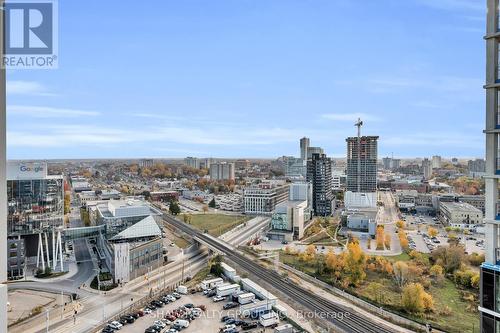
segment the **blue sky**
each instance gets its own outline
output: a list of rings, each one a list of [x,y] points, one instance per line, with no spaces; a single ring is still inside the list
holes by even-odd
[[[355,134],[354,120],[359,116],[365,121],[363,134],[380,136],[379,156],[413,157],[434,155],[471,157],[484,155],[484,90],[484,53],[485,0],[259,0],[81,1],[60,0],[59,5],[59,68],[55,70],[21,70],[8,72],[8,158],[100,158],[212,156],[217,157],[277,157],[283,155],[298,155],[299,137],[310,136],[312,145],[322,146],[330,156],[345,156],[345,137]]]

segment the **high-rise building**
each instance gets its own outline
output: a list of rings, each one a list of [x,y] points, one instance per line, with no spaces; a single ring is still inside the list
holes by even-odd
[[[8,266],[8,275],[11,280],[24,277],[25,262],[27,258],[36,256],[42,233],[45,237],[63,226],[64,198],[63,181],[63,175],[47,175],[47,163],[29,163],[9,162],[7,168],[7,203],[8,209],[7,222],[9,255]],[[46,253],[49,260],[51,253]]]
[[[354,192],[376,192],[377,186],[377,144],[378,136],[363,136],[359,137],[349,137],[346,139],[347,145],[347,190]]]
[[[390,170],[392,166],[392,158],[388,157],[386,157],[382,159],[384,169],[386,170]]]
[[[213,180],[234,180],[235,178],[235,167],[234,163],[220,162],[216,162],[218,163],[212,163],[210,166],[210,178]]]
[[[480,177],[484,175],[486,170],[486,161],[483,159],[476,159],[474,160],[469,160],[468,163],[468,168],[469,176],[474,177]]]
[[[306,162],[304,159],[291,156],[287,156],[285,157],[284,158],[284,162],[285,176],[288,178],[305,178],[306,176],[307,171]]]
[[[301,158],[302,160],[306,160],[307,159],[308,149],[310,145],[310,139],[306,137],[304,137],[300,139],[300,144]]]
[[[307,181],[311,183],[313,188],[313,208],[315,215],[322,216],[330,216],[333,212],[333,203],[334,195],[333,197],[332,160],[324,154],[318,154],[316,153],[311,156],[311,159],[307,161]]]
[[[435,155],[436,156],[432,156],[432,167],[433,169],[437,169],[441,168],[442,163],[442,159],[441,156]]]
[[[194,157],[186,157],[184,160],[184,164],[189,167],[199,169],[200,167],[200,161],[198,158]]]
[[[431,178],[432,174],[432,165],[431,161],[427,158],[423,158],[425,159],[422,162],[422,171],[424,179],[428,180],[429,179]]]
[[[481,266],[480,298],[479,305],[481,327],[480,332],[491,333],[500,332],[500,284],[500,239],[499,235],[500,213],[498,204],[500,171],[500,122],[500,88],[498,84],[500,80],[500,73],[498,69],[500,62],[499,46],[500,42],[500,35],[499,4],[499,0],[487,0],[486,55],[486,121],[485,125],[486,143],[486,161],[485,190],[485,261]]]
[[[324,150],[320,147],[308,147],[307,152],[307,158],[308,160],[311,159],[313,154],[317,154],[321,155],[324,154]]]
[[[209,169],[212,162],[212,158],[202,158],[199,164],[199,167],[202,168]]]

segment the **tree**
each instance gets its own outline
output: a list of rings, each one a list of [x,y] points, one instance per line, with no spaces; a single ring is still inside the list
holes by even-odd
[[[213,199],[209,202],[208,206],[211,208],[216,208],[216,203],[215,198],[211,198]]]
[[[418,283],[410,283],[403,288],[402,297],[402,304],[405,310],[410,313],[420,313],[427,310],[432,310],[433,304],[433,300],[430,294],[426,293],[422,285]]]
[[[406,234],[403,229],[399,229],[398,233],[399,241],[400,239],[400,244],[404,251],[408,250],[409,244]]]
[[[444,268],[447,273],[453,273],[460,268],[461,264],[465,261],[465,253],[463,247],[458,245],[451,245],[448,247],[439,247],[435,249],[432,253],[433,262],[440,265]]]
[[[399,229],[401,229],[405,227],[405,222],[401,220],[398,220],[396,223],[396,227]]]
[[[347,250],[344,254],[344,270],[348,276],[347,283],[354,286],[358,285],[362,281],[366,278],[365,268],[367,259],[365,254],[362,250],[358,241],[355,240],[348,243]]]
[[[179,206],[177,202],[176,201],[172,201],[169,206],[169,210],[172,215],[178,215],[181,211]]]
[[[386,249],[390,250],[391,246],[391,235],[389,234],[385,234],[384,239],[384,244]]]
[[[305,262],[310,262],[315,259],[316,255],[316,247],[313,245],[311,244],[307,246],[305,250],[301,255],[301,260],[303,260]]]
[[[438,231],[437,229],[430,226],[428,228],[428,235],[431,237],[436,237],[438,235]]]
[[[408,266],[405,262],[401,261],[397,261],[397,262],[393,264],[393,275],[396,285],[400,288],[402,288],[407,282],[409,278],[409,270]]]
[[[206,214],[207,213],[209,209],[208,205],[203,205],[202,210],[203,208],[203,213]]]
[[[376,250],[384,250],[384,227],[382,226],[378,226],[376,230]]]

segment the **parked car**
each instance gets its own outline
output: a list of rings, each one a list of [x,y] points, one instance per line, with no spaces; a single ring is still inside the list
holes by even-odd
[[[225,309],[225,310],[234,308],[238,307],[239,304],[234,302],[230,302],[225,304],[224,303],[223,309]]]
[[[163,321],[157,320],[153,322],[153,325],[160,326],[161,328],[165,328],[166,326],[166,325]]]
[[[123,326],[120,322],[116,321],[109,322],[107,326],[115,330],[120,330]]]
[[[249,322],[251,323],[246,322],[241,326],[243,330],[247,330],[255,328],[257,328],[257,326],[258,326],[256,322]]]
[[[213,296],[213,301],[216,302],[222,301],[226,298],[225,297],[219,296],[215,296],[214,298]]]
[[[189,308],[189,309],[194,307],[195,306],[191,303],[188,303],[184,305],[184,307]]]
[[[120,317],[120,322],[123,321],[125,321],[125,323],[130,324],[135,322],[135,318],[129,315],[124,315]]]
[[[147,307],[145,309],[144,307],[143,313],[146,314],[151,314],[153,310],[151,308]]]
[[[175,292],[171,295],[177,299],[180,299],[181,297],[181,295],[179,293]]]
[[[115,330],[112,328],[108,326],[107,326],[103,328],[101,332],[102,333],[113,333]]]

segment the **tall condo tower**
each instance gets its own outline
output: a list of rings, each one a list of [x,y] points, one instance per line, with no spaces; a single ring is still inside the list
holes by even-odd
[[[500,255],[499,232],[500,215],[498,203],[498,190],[500,174],[500,94],[499,49],[500,33],[499,0],[487,0],[486,55],[486,125],[485,129],[486,141],[486,161],[485,190],[485,216],[484,221],[486,226],[485,235],[485,261],[481,266],[481,277],[480,300],[481,332],[493,333],[500,332]]]

